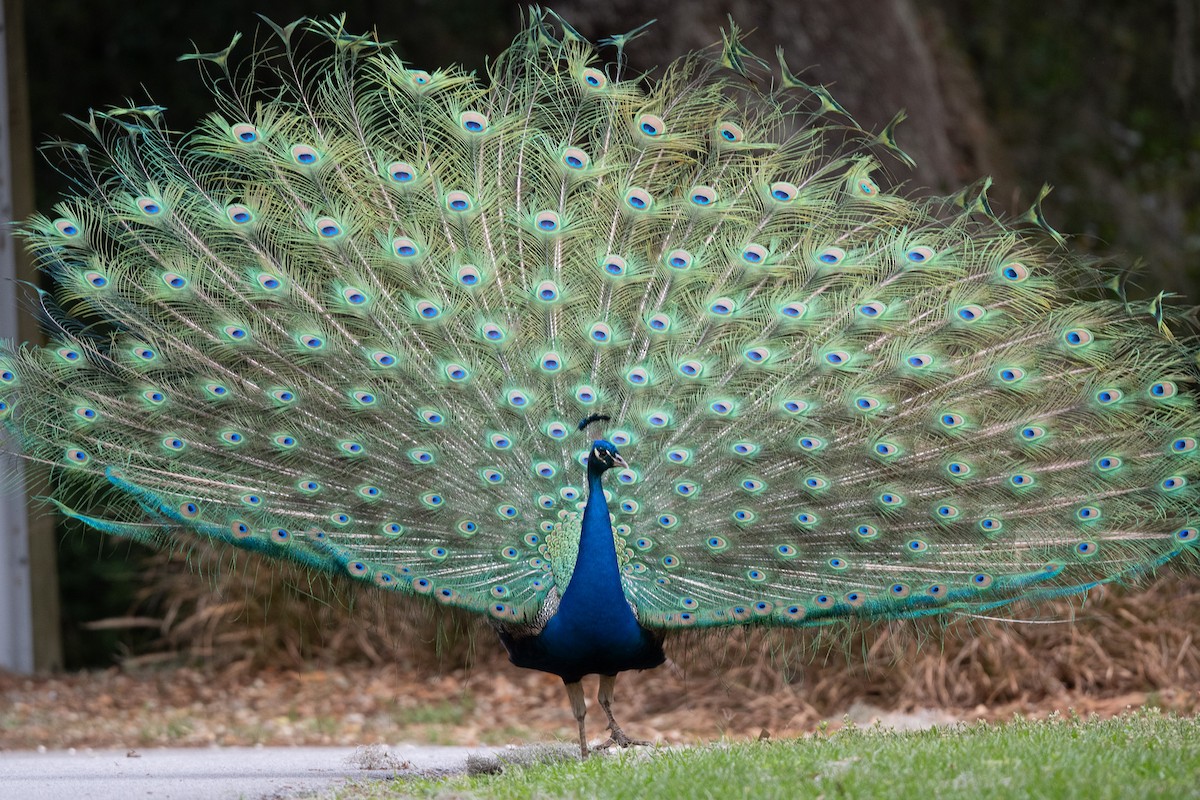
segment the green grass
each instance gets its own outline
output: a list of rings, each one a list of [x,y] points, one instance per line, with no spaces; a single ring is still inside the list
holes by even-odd
[[[366,782],[346,787],[335,796],[341,800],[396,798],[604,798],[788,798],[1088,798],[1200,798],[1200,718],[1183,719],[1146,710],[1103,721],[1056,717],[1044,722],[1017,720],[1003,725],[983,724],[901,733],[879,729],[848,728],[802,740],[738,743],[602,757],[525,767],[508,767],[504,774],[436,780],[431,779]]]

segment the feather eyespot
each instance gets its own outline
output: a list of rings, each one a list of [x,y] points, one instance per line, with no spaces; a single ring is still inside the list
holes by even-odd
[[[916,264],[922,264],[934,258],[935,252],[931,248],[923,246],[920,246],[909,249],[905,254],[905,258],[910,262]]]
[[[564,439],[568,433],[567,427],[562,422],[552,422],[546,425],[545,434],[554,439]]]
[[[854,403],[854,408],[860,412],[871,412],[880,408],[882,404],[878,398],[864,395],[855,398]]]
[[[688,195],[691,203],[696,206],[703,207],[709,207],[717,201],[717,193],[714,188],[707,186],[695,186],[690,190]]]
[[[737,442],[731,445],[731,449],[735,455],[744,457],[753,455],[759,451],[759,446],[752,442],[746,442]]]
[[[590,164],[590,158],[586,152],[580,148],[570,147],[564,150],[562,156],[562,163],[568,168],[572,170],[585,170]]]
[[[1160,482],[1160,486],[1163,491],[1172,492],[1182,489],[1188,484],[1187,477],[1180,475],[1174,475],[1165,479]]]
[[[283,280],[279,277],[270,273],[264,272],[260,272],[255,276],[255,280],[262,289],[273,292],[283,288],[284,284]]]
[[[806,412],[809,408],[809,402],[797,399],[786,399],[780,402],[780,407],[787,415],[797,415]]]
[[[518,389],[511,389],[506,394],[506,400],[510,406],[520,409],[526,407],[530,402],[530,397],[524,392]]]
[[[167,272],[162,275],[161,279],[166,286],[175,290],[181,290],[187,287],[188,281],[185,277],[173,272]]]
[[[446,196],[445,203],[445,207],[450,211],[458,213],[465,213],[471,211],[473,206],[473,201],[470,195],[462,191],[451,191]]]
[[[289,151],[291,157],[294,162],[302,166],[310,166],[316,164],[321,158],[320,152],[308,144],[296,144],[291,147]]]
[[[227,218],[233,223],[240,226],[248,224],[254,221],[254,216],[252,211],[246,206],[242,204],[229,204],[225,209]]]
[[[698,377],[703,373],[704,369],[703,363],[695,360],[691,360],[681,363],[677,368],[679,373],[688,378],[694,378]]]
[[[561,226],[561,221],[559,215],[555,212],[547,210],[538,213],[534,218],[534,226],[539,231],[547,233],[558,231]]]
[[[260,136],[258,130],[254,125],[247,123],[239,123],[232,126],[231,133],[235,141],[244,144],[250,144],[259,140]]]
[[[1083,506],[1077,510],[1076,515],[1078,519],[1082,521],[1093,522],[1101,518],[1101,510],[1094,506]]]
[[[1197,446],[1197,439],[1193,437],[1181,437],[1176,439],[1171,443],[1170,450],[1174,453],[1188,453],[1196,450]]]
[[[432,82],[432,78],[431,74],[423,70],[409,70],[408,75],[409,79],[416,87],[421,88],[427,86]]]
[[[858,313],[862,316],[870,319],[874,319],[883,315],[887,309],[886,305],[876,300],[861,304],[858,308]]]
[[[665,428],[669,426],[672,420],[671,415],[665,411],[651,411],[645,417],[646,421],[651,427],[658,428]]]
[[[969,304],[956,308],[955,315],[964,322],[973,323],[983,319],[986,314],[986,310],[981,306],[974,304]]]
[[[1026,280],[1029,274],[1027,267],[1022,264],[1017,262],[1013,262],[1005,265],[1000,268],[1000,275],[1006,280],[1013,283],[1020,283]]]
[[[665,133],[666,127],[664,120],[659,116],[651,114],[641,114],[636,121],[636,127],[638,132],[645,137],[652,138],[656,137]]]
[[[609,343],[612,339],[612,330],[610,326],[602,322],[597,322],[592,325],[588,334],[590,339],[597,343],[602,344]]]
[[[160,215],[163,209],[161,202],[154,198],[146,196],[136,198],[135,203],[140,211],[145,215],[151,217]]]
[[[669,331],[671,327],[671,320],[668,315],[659,313],[651,316],[647,321],[647,326],[652,330],[659,333],[663,333]]]
[[[794,184],[784,181],[778,181],[771,184],[769,188],[769,195],[772,200],[781,203],[786,203],[795,199],[798,195],[798,189]]]
[[[625,192],[624,199],[626,205],[635,212],[643,212],[649,210],[653,204],[653,199],[649,192],[639,187],[632,187]]]
[[[955,429],[963,425],[965,421],[964,417],[959,414],[952,412],[947,412],[939,415],[939,421],[942,426],[948,429]]]
[[[478,268],[473,265],[464,265],[457,270],[456,277],[457,281],[462,285],[469,288],[476,286],[481,282],[481,274]]]
[[[785,318],[791,320],[799,319],[805,316],[807,312],[807,305],[801,302],[795,301],[779,307],[779,314]]]
[[[765,364],[770,360],[772,354],[769,348],[760,346],[746,350],[743,355],[745,360],[753,364]]]
[[[310,333],[303,333],[296,337],[301,345],[310,350],[318,350],[323,349],[325,342],[320,336]]]
[[[52,223],[56,231],[65,238],[76,238],[81,232],[81,228],[75,221],[65,218],[59,218]]]
[[[420,254],[420,249],[418,244],[410,237],[399,236],[392,239],[392,252],[397,256],[401,258],[410,258]]]
[[[576,388],[575,396],[578,402],[585,405],[590,405],[597,401],[598,395],[595,389],[589,385],[584,385]]]
[[[462,382],[467,380],[470,376],[469,372],[463,365],[456,363],[451,363],[446,365],[444,370],[447,377],[454,382]]]
[[[584,85],[591,89],[601,89],[608,85],[608,80],[604,73],[597,69],[588,67],[584,69],[581,74],[581,80]]]
[[[406,162],[400,161],[395,161],[387,165],[384,170],[385,176],[395,183],[400,184],[407,184],[416,180],[417,172],[415,168]]]
[[[725,417],[731,415],[735,407],[734,403],[729,400],[719,399],[710,403],[709,408],[712,413],[718,416]]]
[[[750,265],[755,266],[762,264],[766,259],[768,255],[768,250],[761,245],[754,243],[750,243],[745,246],[740,254],[743,261]]]
[[[535,297],[540,301],[549,303],[557,300],[560,295],[560,290],[553,280],[545,280],[538,284],[535,290]]]
[[[721,317],[729,317],[737,310],[737,306],[734,300],[728,297],[719,297],[711,302],[708,307],[710,312],[715,315]]]
[[[628,370],[625,375],[626,381],[635,386],[642,386],[649,385],[650,381],[650,376],[646,369],[642,367],[635,367]]]
[[[676,464],[685,464],[689,462],[692,456],[691,451],[680,448],[667,451],[666,456],[667,460]]]
[[[1148,390],[1148,395],[1153,399],[1160,400],[1174,397],[1178,392],[1178,387],[1173,381],[1159,381],[1150,386]]]
[[[92,270],[84,273],[84,279],[87,284],[98,289],[107,287],[109,283],[109,279],[102,273]]]
[[[1014,384],[1019,382],[1024,378],[1026,374],[1024,370],[1018,367],[1003,367],[996,372],[997,376],[1002,383],[1009,384]]]
[[[827,247],[816,254],[816,259],[821,265],[830,266],[835,266],[841,263],[845,259],[846,255],[845,251],[841,248],[837,247]]]
[[[904,362],[910,367],[916,369],[922,369],[931,365],[934,360],[932,356],[928,354],[919,353],[908,356]]]
[[[416,303],[415,308],[416,313],[421,319],[429,321],[435,320],[440,316],[442,312],[439,306],[428,300],[421,300]]]
[[[627,271],[627,263],[624,258],[613,254],[608,254],[601,262],[602,268],[607,275],[614,277],[621,277],[625,275]]]
[[[1037,425],[1028,425],[1020,428],[1019,433],[1020,438],[1027,442],[1032,442],[1040,440],[1046,436],[1047,431],[1044,427]]]
[[[728,143],[737,143],[743,141],[745,136],[743,129],[739,126],[730,122],[724,122],[717,125],[716,132],[720,141]]]
[[[384,351],[378,350],[370,353],[370,358],[373,363],[380,367],[387,368],[393,367],[398,363],[398,359],[394,354]]]
[[[362,290],[355,287],[345,287],[341,293],[342,299],[351,305],[358,306],[365,305],[368,301],[368,296]]]
[[[1001,520],[993,517],[987,517],[980,520],[978,524],[981,530],[988,534],[993,534],[999,531],[1003,528],[1003,524]]]
[[[882,441],[876,443],[872,448],[874,453],[883,457],[890,457],[896,455],[900,449],[897,445],[889,442]]]
[[[847,351],[841,350],[833,350],[825,353],[823,357],[825,362],[836,367],[840,367],[847,364],[852,360],[850,355]]]
[[[1090,344],[1094,341],[1094,337],[1092,333],[1086,329],[1082,328],[1073,328],[1064,332],[1063,339],[1067,346],[1073,348],[1078,348]]]
[[[483,114],[472,111],[464,111],[459,116],[459,123],[463,130],[469,133],[478,134],[486,132],[489,126],[489,122],[488,117]]]

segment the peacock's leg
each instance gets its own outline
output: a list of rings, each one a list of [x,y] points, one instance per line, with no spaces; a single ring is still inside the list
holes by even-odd
[[[581,758],[586,759],[589,752],[585,730],[585,724],[586,706],[584,693],[581,681],[570,683],[565,683],[573,714],[578,724],[581,753]]]
[[[611,709],[614,694],[616,675],[601,675],[599,681],[598,700],[606,714],[609,722],[608,728],[610,732],[610,737],[595,749],[603,749],[614,745],[625,748],[635,745],[650,745],[648,741],[630,739],[622,730],[616,721]]]

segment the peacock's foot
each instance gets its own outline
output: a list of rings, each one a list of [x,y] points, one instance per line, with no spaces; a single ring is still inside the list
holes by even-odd
[[[647,746],[652,745],[650,741],[631,739],[618,727],[610,727],[610,737],[599,745],[592,748],[593,752],[607,749],[613,747],[628,748],[634,746]]]

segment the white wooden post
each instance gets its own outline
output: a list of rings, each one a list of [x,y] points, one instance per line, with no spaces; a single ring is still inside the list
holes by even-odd
[[[34,649],[29,524],[21,465],[11,456],[0,455],[0,475],[8,476],[0,481],[0,667],[17,672],[31,672],[34,668]],[[16,247],[8,224],[15,216],[13,159],[14,155],[8,43],[9,26],[12,21],[7,1],[0,0],[0,226],[0,310],[0,339],[19,340]]]

